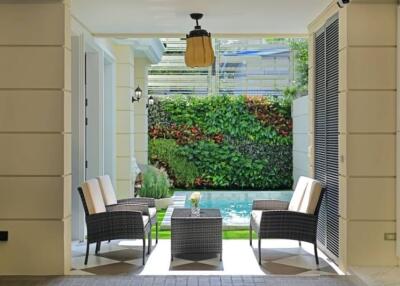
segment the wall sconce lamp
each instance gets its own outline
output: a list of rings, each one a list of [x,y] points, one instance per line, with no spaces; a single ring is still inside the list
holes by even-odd
[[[339,7],[340,8],[344,8],[345,5],[350,3],[350,0],[337,0],[337,4]]]
[[[134,101],[139,101],[141,99],[142,95],[142,91],[139,86],[135,89],[135,93],[133,97],[132,95],[132,103],[136,102]]]
[[[153,96],[149,96],[148,101],[147,105],[146,103],[146,108],[148,108],[152,105],[154,104],[154,100]]]

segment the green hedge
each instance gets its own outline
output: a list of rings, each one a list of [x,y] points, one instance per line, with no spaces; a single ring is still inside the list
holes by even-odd
[[[178,153],[179,152],[179,148],[175,141],[170,139],[154,139],[150,141],[149,148],[149,152],[151,155],[150,161],[154,163],[162,166],[157,167],[163,167],[167,169],[170,177],[176,187],[187,188],[192,188],[196,179],[200,174],[197,169],[197,168],[192,162],[188,161],[186,157]]]
[[[289,101],[266,97],[209,96],[205,97],[184,97],[158,98],[149,111],[150,162],[166,168],[176,187],[238,188],[249,189],[268,189],[289,188],[292,183],[292,126]]]

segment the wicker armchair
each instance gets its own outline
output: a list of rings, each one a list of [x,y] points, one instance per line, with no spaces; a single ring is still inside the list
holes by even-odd
[[[151,250],[151,225],[148,216],[144,215],[138,207],[134,205],[117,205],[106,208],[101,195],[100,187],[97,180],[93,179],[85,182],[82,186],[77,188],[80,195],[84,209],[87,227],[87,243],[85,261],[85,266],[88,261],[89,249],[90,243],[96,243],[96,248],[95,253],[99,253],[101,241],[108,241],[118,239],[143,239],[143,265],[145,264],[146,246],[146,236],[149,241],[148,246],[148,255]]]
[[[117,200],[116,198],[115,191],[111,182],[111,178],[107,175],[97,177],[106,206],[107,209],[114,207],[116,205],[122,205],[127,204],[132,205],[136,205],[138,209],[140,209],[144,215],[149,216],[151,225],[156,227],[156,245],[158,242],[158,226],[157,211],[155,205],[155,200],[152,198],[132,198]]]
[[[314,244],[314,249],[316,264],[319,264],[316,238],[318,218],[319,211],[323,195],[323,191],[319,182],[310,178],[304,177],[300,177],[290,203],[276,200],[257,200],[253,202],[252,212],[250,222],[250,245],[252,245],[252,234],[253,230],[257,233],[258,239],[258,250],[259,254],[258,261],[261,266],[261,239],[288,239],[308,242]]]

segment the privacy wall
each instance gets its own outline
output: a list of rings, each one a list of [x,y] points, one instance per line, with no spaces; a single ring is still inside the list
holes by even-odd
[[[179,96],[164,98],[157,98],[156,103],[149,109],[149,159],[152,164],[165,168],[176,187],[185,188],[266,189],[273,189],[290,188],[292,184],[292,134],[291,101],[271,97],[259,96],[250,97],[221,95],[204,97],[183,97]]]
[[[308,115],[308,104],[309,106],[308,96],[304,96],[294,100],[292,105],[293,131],[293,179],[295,183],[300,176],[309,176],[309,164],[308,153],[309,145],[308,134],[309,130]]]

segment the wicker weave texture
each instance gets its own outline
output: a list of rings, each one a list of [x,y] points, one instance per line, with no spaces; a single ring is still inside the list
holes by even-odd
[[[147,207],[155,207],[155,199],[153,198],[130,198],[126,199],[122,199],[117,201],[118,204],[145,204],[149,206]]]
[[[106,212],[96,214],[88,215],[86,202],[81,188],[78,189],[86,213],[87,233],[87,238],[89,243],[108,240],[121,239],[142,239],[150,230],[151,224],[143,225],[142,212],[135,210],[134,206],[124,205],[118,205],[114,206]]]
[[[200,217],[191,217],[190,215],[191,209],[175,209],[171,218],[171,255],[184,254],[195,254],[222,253],[222,218],[219,210],[215,209],[202,209],[201,212]]]
[[[287,211],[266,211],[262,214],[260,226],[252,216],[251,223],[252,229],[256,231],[260,238],[265,238],[288,239],[303,241],[314,243],[316,239],[316,234],[317,216],[295,212]]]
[[[289,203],[285,201],[275,200],[254,200],[253,203],[252,209],[255,210],[287,210],[289,205]]]

